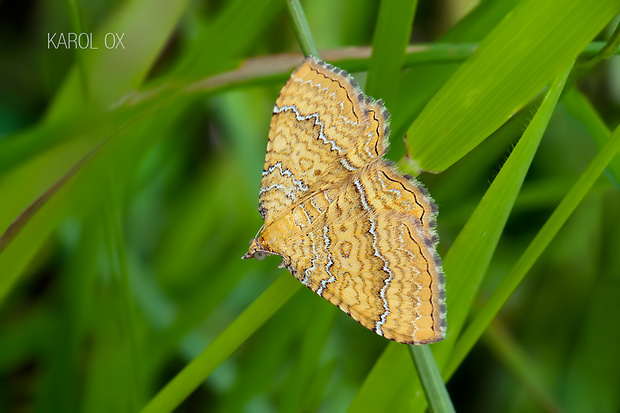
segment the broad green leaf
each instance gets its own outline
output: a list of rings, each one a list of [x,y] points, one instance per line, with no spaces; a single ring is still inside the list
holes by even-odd
[[[407,142],[417,170],[442,171],[462,157],[501,126],[511,116],[533,98],[559,73],[569,64],[620,10],[620,3],[615,0],[601,0],[594,3],[588,0],[577,0],[569,2],[562,0],[551,0],[543,2],[536,0],[525,0],[517,5],[480,44],[479,48],[458,70],[428,104],[407,132]]]

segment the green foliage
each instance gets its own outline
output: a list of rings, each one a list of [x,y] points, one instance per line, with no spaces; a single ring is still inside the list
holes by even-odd
[[[439,371],[457,410],[515,411],[617,411],[620,407],[620,358],[620,331],[612,321],[619,318],[620,174],[620,104],[618,55],[602,60],[595,53],[611,35],[606,57],[620,37],[611,19],[620,12],[618,0],[485,1],[465,15],[414,1],[305,1],[309,31],[296,2],[274,1],[66,2],[55,8],[43,1],[21,6],[0,4],[0,175],[0,404],[6,410],[81,411],[186,411],[424,411],[428,403],[439,412],[445,402]],[[272,258],[260,262],[239,260],[261,224],[256,205],[272,105],[283,82],[302,57],[286,53],[315,46],[323,58],[352,72],[372,97],[385,99],[392,116],[391,157],[407,171],[444,171],[420,176],[439,204],[440,249],[447,277],[448,336],[444,342],[413,350],[421,383],[408,348],[382,339],[303,287]],[[96,49],[47,48],[47,33],[92,32]],[[124,48],[106,49],[105,33],[123,34]],[[428,42],[423,48],[404,48],[421,40]]]

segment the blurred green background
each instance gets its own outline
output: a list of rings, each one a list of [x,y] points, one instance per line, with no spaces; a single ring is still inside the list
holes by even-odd
[[[388,409],[423,411],[426,402],[411,380],[413,364],[379,364],[395,348],[304,287],[271,258],[261,262],[240,260],[262,223],[256,206],[272,107],[282,85],[302,57],[285,1],[32,1],[0,1],[0,232],[12,228],[0,238],[0,411],[138,411],[234,321],[250,337],[236,336],[210,352],[213,374],[193,375],[199,386],[179,407],[179,411],[367,411],[366,398]],[[554,40],[532,31],[505,36],[493,29],[513,16],[564,16],[551,8],[559,5],[571,17],[582,2],[550,1],[547,11],[532,1],[413,1],[315,0],[302,2],[315,43],[324,59],[349,70],[373,97],[384,98],[392,115],[391,159],[408,168],[402,136],[406,133],[413,160],[443,173],[420,175],[439,206],[440,255],[446,254],[534,116],[544,96],[543,89],[575,57],[580,56],[545,132],[505,227],[498,217],[501,238],[481,273],[485,275],[471,310],[447,306],[462,318],[473,317],[503,279],[620,122],[620,57],[586,63],[612,34],[620,4],[611,0],[578,20],[584,27],[563,24],[552,31],[572,44],[553,47]],[[619,159],[617,155],[551,242],[496,319],[447,385],[457,411],[618,411],[620,407],[620,224]],[[489,98],[480,99],[473,83],[452,81],[461,92],[429,102],[459,68],[488,81]],[[502,80],[502,63],[540,45],[505,43],[522,35],[552,46],[511,67],[508,80]],[[59,33],[92,33],[94,50],[58,45]],[[251,308],[262,325],[238,316],[271,286],[275,299]],[[407,393],[372,388],[373,380],[388,381],[407,376]],[[106,49],[105,33],[122,34],[123,45]],[[468,146],[448,140],[471,132]],[[516,97],[520,84],[530,85],[534,93]],[[466,263],[468,251],[455,255],[451,262]],[[469,55],[484,40],[488,53]],[[406,43],[429,45],[405,54]],[[450,300],[450,282],[460,276],[446,271]],[[545,71],[555,59],[563,65]],[[505,112],[489,119],[496,107]]]

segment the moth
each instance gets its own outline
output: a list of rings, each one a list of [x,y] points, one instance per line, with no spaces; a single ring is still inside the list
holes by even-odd
[[[375,101],[364,93],[347,72],[311,56],[305,59],[286,82],[274,106],[259,197],[259,211],[265,223],[243,257],[261,259],[270,254],[281,256],[283,265],[308,288],[337,306],[365,327],[388,339],[407,344],[426,344],[444,339],[446,328],[445,285],[440,256],[435,252],[438,241],[436,229],[437,207],[422,184],[410,176],[403,175],[393,164],[383,158],[388,148],[389,115],[381,100]]]

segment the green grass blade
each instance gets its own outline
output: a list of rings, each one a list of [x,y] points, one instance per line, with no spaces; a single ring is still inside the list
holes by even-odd
[[[444,370],[444,377],[450,377],[502,307],[560,229],[620,149],[620,128],[617,128],[611,138],[589,165],[538,233],[511,271],[503,280],[481,310],[479,314],[459,339]]]
[[[409,349],[414,360],[417,371],[428,403],[431,411],[436,413],[443,412],[449,413],[455,411],[451,400],[449,396],[439,370],[429,346],[425,345],[417,346],[410,345]]]
[[[155,4],[148,0],[139,0],[134,2],[123,3],[116,14],[102,25],[98,30],[93,30],[93,41],[100,50],[83,56],[83,63],[87,78],[83,80],[75,66],[70,73],[48,109],[47,120],[56,120],[69,116],[89,102],[106,107],[123,94],[138,87],[142,83],[189,3],[188,0],[171,2],[159,1]],[[121,35],[124,48],[120,46],[107,50],[104,41],[108,33],[112,33],[108,40],[115,34]],[[84,99],[82,83],[85,80],[88,96]],[[126,24],[132,21],[139,21],[145,24]]]
[[[103,143],[93,148],[76,163],[57,181],[44,192],[19,215],[7,228],[0,236],[0,256],[20,232],[32,217],[62,188],[90,161],[92,157],[96,155]],[[2,300],[4,288],[0,287],[0,302]]]
[[[449,310],[448,323],[448,337],[442,342],[437,344],[437,350],[443,352],[444,356],[448,353],[459,335],[487,269],[516,199],[544,132],[552,115],[569,74],[572,65],[557,78],[522,137],[481,201],[450,249],[444,260],[444,269],[446,273],[447,306]]]
[[[414,158],[418,170],[442,171],[454,163],[497,129],[516,111],[527,103],[570,63],[620,10],[620,3],[615,0],[605,0],[594,2],[587,0],[566,1],[562,0],[551,0],[543,2],[536,0],[527,0],[518,4],[484,40],[471,58],[466,61],[429,103],[407,132],[409,152]]]
[[[609,412],[620,411],[620,395],[617,390],[620,386],[620,359],[616,356],[620,346],[620,329],[610,324],[610,320],[617,320],[620,316],[620,307],[617,300],[620,295],[620,281],[618,275],[620,260],[616,247],[620,244],[620,217],[617,213],[620,209],[620,193],[609,191],[608,200],[610,199],[609,212],[615,216],[606,222],[605,229],[606,234],[602,239],[609,247],[611,254],[597,274],[595,287],[588,308],[579,323],[579,334],[574,336],[574,340],[571,344],[571,354],[567,364],[562,366],[565,377],[566,400],[565,405],[575,412],[591,410],[592,411]]]
[[[509,332],[498,323],[493,323],[485,334],[484,338],[485,342],[513,375],[526,390],[542,411],[553,412],[560,412],[562,410],[551,394],[549,387],[545,382],[545,378],[542,371],[532,358],[510,337]]]
[[[127,246],[124,239],[121,221],[122,209],[115,191],[118,186],[113,184],[114,178],[112,177],[107,181],[108,187],[108,197],[104,206],[104,232],[106,252],[108,255],[107,260],[110,265],[110,270],[113,280],[116,285],[117,297],[119,303],[120,325],[126,345],[126,357],[129,372],[128,385],[125,389],[131,410],[137,410],[142,403],[140,394],[141,380],[138,345],[136,334],[138,330],[136,320],[133,297],[131,290],[126,256]]]
[[[288,0],[286,2],[295,33],[302,51],[306,57],[311,55],[319,58],[318,50],[315,44],[304,12],[298,0]]]
[[[302,285],[287,272],[283,274],[265,291],[197,357],[188,365],[155,396],[143,409],[142,413],[159,412],[168,412],[173,410],[188,396],[225,360],[242,344],[290,298]]]
[[[411,363],[411,358],[406,346],[392,341],[387,346],[373,367],[348,409],[350,413],[374,411],[404,411],[409,405],[410,401],[420,390],[419,380]]]
[[[561,101],[572,116],[580,121],[586,128],[601,150],[605,143],[609,140],[611,133],[596,110],[584,95],[575,87],[570,87],[563,96]],[[616,185],[620,186],[620,155],[617,155],[610,163],[608,167],[609,176]]]
[[[381,1],[373,39],[372,54],[369,64],[365,91],[370,96],[383,99],[389,107],[397,90],[406,52],[406,48],[410,38],[414,16],[417,5],[417,0],[407,0],[403,1]]]
[[[442,342],[432,345],[440,365],[444,364],[459,334],[489,263],[513,205],[530,165],[547,124],[552,114],[569,72],[565,70],[550,90],[543,104],[529,126],[526,132],[514,149],[498,175],[459,235],[444,259],[444,269],[446,274],[447,290],[448,325],[447,337]],[[389,381],[394,384],[390,376]]]

